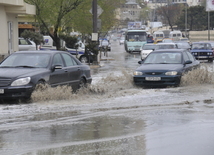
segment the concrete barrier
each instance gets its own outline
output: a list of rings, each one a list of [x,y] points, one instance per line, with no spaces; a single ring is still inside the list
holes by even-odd
[[[208,36],[210,32],[210,40],[214,41],[214,30],[210,30],[209,33],[207,29],[206,31],[189,31],[189,38],[193,43],[195,41],[208,40]]]

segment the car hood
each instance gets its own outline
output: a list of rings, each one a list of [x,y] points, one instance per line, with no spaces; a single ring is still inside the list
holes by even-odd
[[[168,71],[172,70],[170,71],[174,70],[178,71],[182,69],[183,68],[183,64],[143,64],[135,70],[140,71]]]
[[[193,49],[189,51],[193,52],[213,52],[213,50],[200,49]]]
[[[50,70],[43,68],[0,68],[0,77],[10,78],[23,77],[32,76],[42,73],[47,72]]]

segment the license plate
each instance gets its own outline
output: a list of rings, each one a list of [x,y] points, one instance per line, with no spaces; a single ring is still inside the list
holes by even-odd
[[[198,58],[207,58],[207,56],[198,56]]]
[[[160,81],[161,79],[161,77],[146,77],[145,79],[148,81]]]
[[[4,89],[0,89],[0,94],[4,94]]]

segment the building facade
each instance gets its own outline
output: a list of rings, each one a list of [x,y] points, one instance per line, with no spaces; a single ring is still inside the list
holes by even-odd
[[[0,22],[1,20],[0,29],[0,57],[1,59],[10,54],[16,51],[18,51],[18,15],[22,14],[29,15],[35,15],[36,11],[36,10],[35,6],[25,3],[24,0],[0,0]]]

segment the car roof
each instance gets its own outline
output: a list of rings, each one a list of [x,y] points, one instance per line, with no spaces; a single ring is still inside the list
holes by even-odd
[[[165,53],[172,52],[184,52],[188,50],[185,49],[159,49],[152,51],[154,52],[158,52],[156,53],[160,52],[164,52],[162,53],[167,52]]]
[[[155,44],[158,45],[175,45],[177,43],[172,42],[168,42],[164,43],[166,42],[162,42],[160,43]]]
[[[48,54],[63,53],[69,53],[65,51],[53,50],[36,50],[34,51],[18,51],[13,54],[17,53],[21,53],[25,54],[29,53],[36,54],[38,53],[41,54],[39,53]]]

